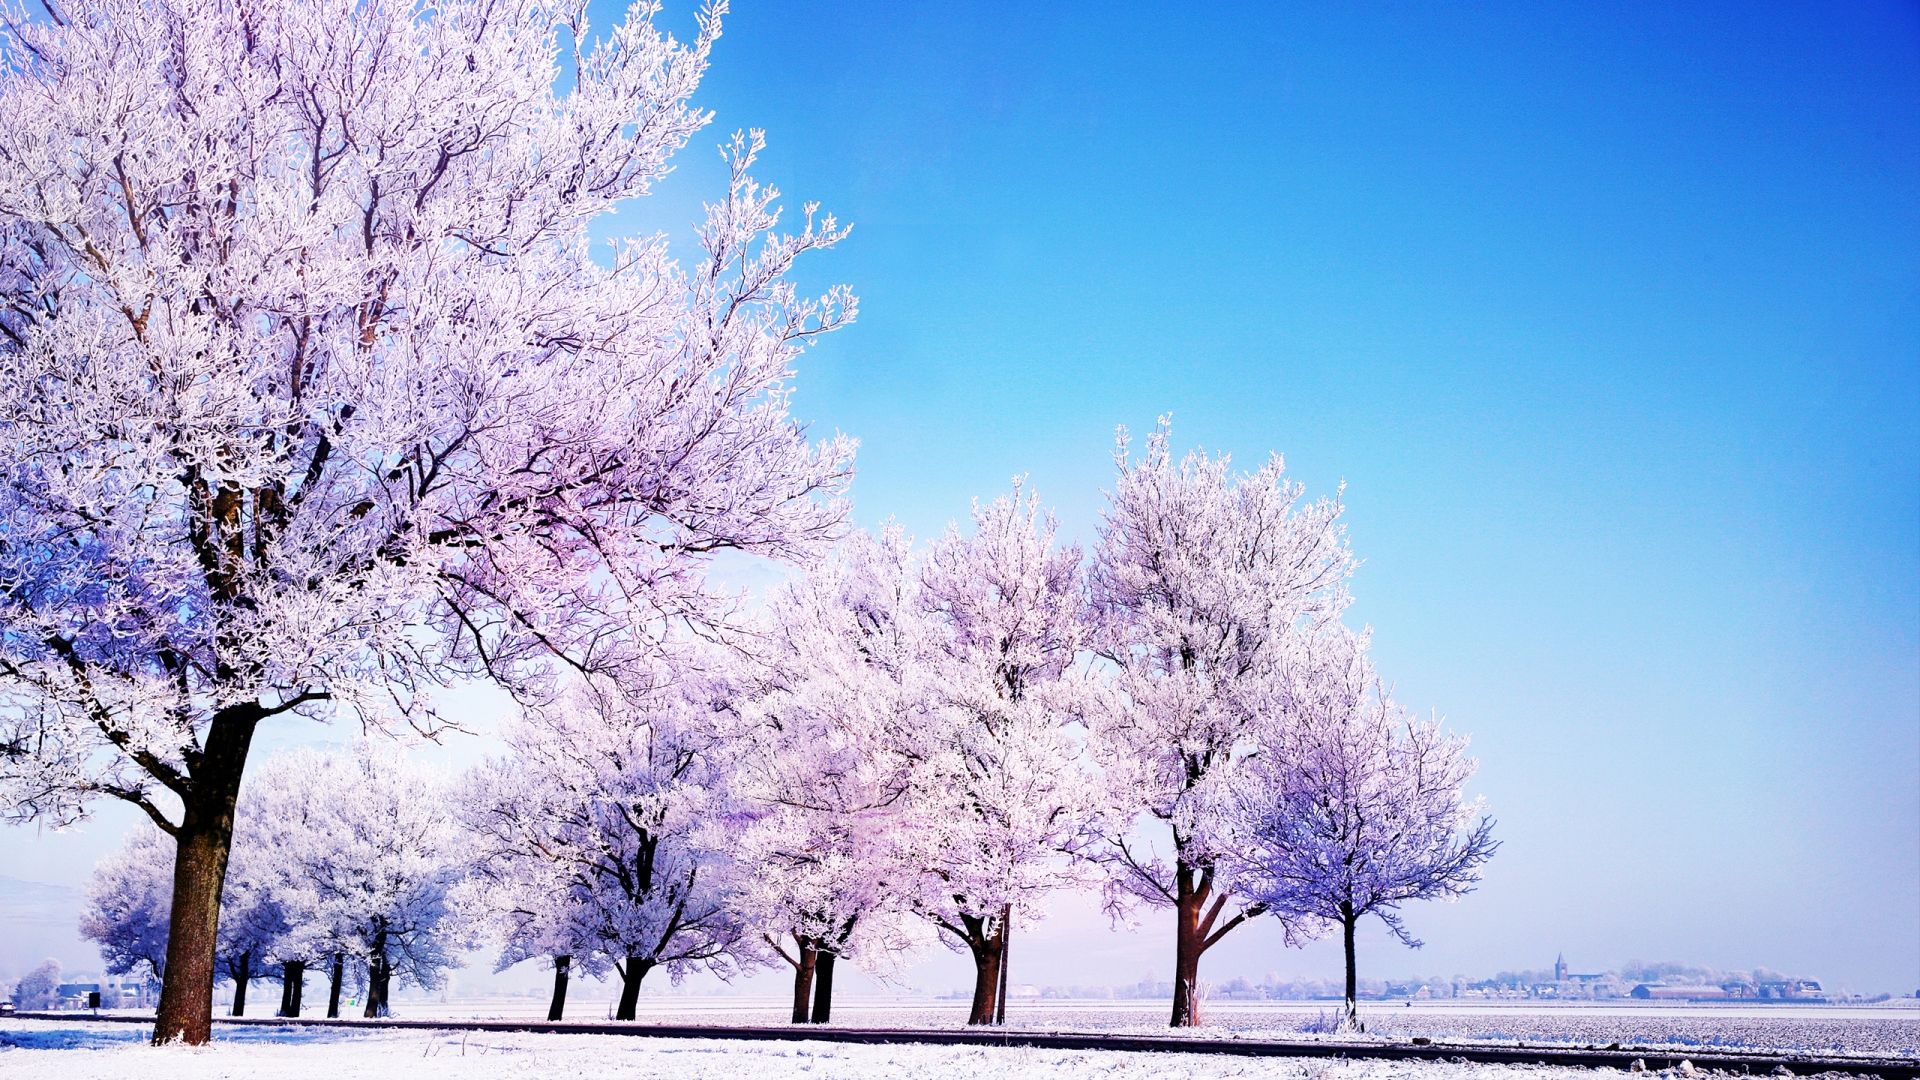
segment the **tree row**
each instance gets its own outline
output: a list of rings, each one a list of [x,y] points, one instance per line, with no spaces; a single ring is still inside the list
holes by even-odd
[[[644,978],[784,963],[792,969],[794,1022],[829,1020],[835,967],[843,958],[886,977],[932,937],[973,960],[972,1024],[1003,1019],[1010,933],[1043,917],[1049,892],[1098,886],[1116,919],[1144,905],[1174,912],[1172,1024],[1199,1023],[1201,958],[1250,918],[1280,919],[1290,943],[1336,933],[1345,941],[1348,1023],[1355,1022],[1355,925],[1373,914],[1409,945],[1401,904],[1466,892],[1494,848],[1490,821],[1461,792],[1473,769],[1462,740],[1396,705],[1370,664],[1367,637],[1342,625],[1351,560],[1335,500],[1305,501],[1276,458],[1249,475],[1200,452],[1175,460],[1164,421],[1134,460],[1122,435],[1116,481],[1091,554],[1057,543],[1055,521],[1020,483],[920,550],[896,527],[854,533],[719,636],[666,635],[652,662],[608,678],[573,673],[521,710],[503,733],[507,753],[451,781],[363,740],[351,751],[270,757],[241,797],[215,955],[242,1009],[248,980],[270,970],[283,975],[283,1008],[296,1011],[305,968],[330,971],[329,1015],[337,1012],[343,977],[364,988],[366,1016],[384,1015],[393,978],[432,987],[464,948],[493,941],[502,967],[533,960],[555,972],[550,1019],[560,1019],[571,975],[618,979],[617,1019],[632,1019]],[[86,926],[118,972],[144,965],[163,978],[173,854],[153,830],[101,868]]]

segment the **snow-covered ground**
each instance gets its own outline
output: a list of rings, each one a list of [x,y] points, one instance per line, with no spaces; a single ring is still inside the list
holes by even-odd
[[[1735,1005],[1619,1002],[1577,1003],[1431,1001],[1363,1003],[1368,1039],[1402,1040],[1421,1035],[1439,1040],[1636,1047],[1675,1050],[1770,1050],[1821,1054],[1920,1057],[1920,1001],[1892,1002],[1874,1005]],[[1323,1038],[1335,1005],[1321,1002],[1214,1002],[1205,1006],[1206,1025],[1178,1032],[1166,1028],[1167,1004],[1155,1001],[1100,1001],[1072,1002],[1017,1000],[1008,1008],[1008,1027],[1030,1030],[1288,1039]],[[788,1005],[770,998],[643,996],[638,1023],[776,1026],[786,1023]],[[964,1027],[964,1001],[855,999],[836,1004],[833,1027],[952,1029]],[[543,1019],[544,1000],[503,997],[452,1001],[401,1000],[394,1015],[407,1019]],[[568,1019],[594,1022],[609,1017],[612,1002],[579,996],[569,1003]]]
[[[1366,1002],[1361,1006],[1369,1037],[1398,1040],[1421,1036],[1437,1039],[1660,1048],[1788,1051],[1831,1054],[1920,1056],[1920,1002],[1869,1005],[1740,1005],[1614,1002]],[[1204,1008],[1205,1025],[1179,1032],[1166,1028],[1168,1004],[1158,1001],[1013,1001],[1007,1010],[1008,1026],[1030,1030],[1285,1038],[1315,1037],[1332,1024],[1337,1002],[1209,1002]],[[787,1021],[790,1004],[771,998],[671,997],[643,997],[638,1022],[777,1026]],[[890,1001],[856,1000],[835,1004],[835,1026],[891,1028],[963,1028],[966,1002],[923,1000]],[[495,998],[470,1000],[401,1002],[395,1014],[412,1019],[459,1018],[543,1019],[546,1002],[538,999]],[[610,1017],[612,1002],[586,997],[569,1002],[568,1019],[601,1020]]]
[[[866,1046],[824,1043],[757,1043],[522,1033],[457,1033],[327,1028],[219,1028],[212,1047],[151,1049],[138,1025],[0,1020],[0,1077],[70,1080],[378,1080],[407,1075],[431,1075],[434,1080],[550,1080],[555,1077],[679,1080],[750,1077],[754,1080],[984,1080],[991,1077],[1133,1080],[1178,1076],[1186,1080],[1257,1077],[1279,1080],[1586,1080],[1619,1072],[1554,1067],[1288,1059],[1249,1059],[1200,1055],[962,1047]]]

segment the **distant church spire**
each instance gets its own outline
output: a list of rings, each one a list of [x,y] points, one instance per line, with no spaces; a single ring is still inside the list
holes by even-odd
[[[1554,968],[1554,977],[1556,982],[1565,982],[1568,977],[1568,969],[1563,952],[1557,956]]]

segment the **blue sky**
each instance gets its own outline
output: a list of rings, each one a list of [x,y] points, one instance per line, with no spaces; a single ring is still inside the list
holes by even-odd
[[[1076,538],[1092,537],[1116,423],[1142,430],[1171,410],[1177,441],[1256,461],[1276,449],[1315,495],[1345,481],[1359,569],[1354,617],[1375,624],[1380,662],[1405,699],[1471,731],[1507,845],[1475,898],[1411,914],[1423,953],[1376,945],[1376,972],[1542,967],[1562,948],[1579,968],[1671,956],[1733,968],[1767,963],[1868,989],[1920,988],[1920,183],[1920,15],[1906,5],[1244,5],[820,5],[740,4],[703,94],[721,128],[765,126],[772,141],[761,172],[856,223],[849,243],[811,268],[862,293],[862,320],[804,362],[796,407],[815,422],[862,438],[855,515],[866,524],[896,515],[924,537],[1025,472]],[[1309,971],[1325,961],[1261,937],[1245,945],[1250,970]],[[706,187],[701,153],[648,215]]]
[[[1730,968],[1764,964],[1867,992],[1920,988],[1920,243],[1920,17],[1911,5],[1328,5],[746,3],[732,15],[701,99],[718,114],[656,196],[619,225],[684,233],[720,174],[709,148],[735,126],[768,129],[761,176],[856,223],[844,248],[812,260],[806,281],[850,281],[863,297],[861,321],[805,358],[795,408],[817,426],[862,439],[854,512],[863,525],[895,515],[924,537],[1025,472],[1076,540],[1092,539],[1118,423],[1142,430],[1172,411],[1177,444],[1230,452],[1250,467],[1276,449],[1316,496],[1344,481],[1359,569],[1353,618],[1375,625],[1378,660],[1404,700],[1472,733],[1505,846],[1476,896],[1408,912],[1422,952],[1363,938],[1363,976],[1547,967],[1559,950],[1581,971],[1667,957]],[[1086,904],[1069,901],[1025,942],[1021,981],[1094,984],[1166,976],[1172,943],[1161,923],[1113,935]],[[1208,975],[1338,976],[1333,947],[1288,950],[1266,929],[1239,932],[1206,959]],[[13,831],[14,876],[72,883],[128,819],[116,812],[65,847]],[[938,959],[935,984],[964,981]]]

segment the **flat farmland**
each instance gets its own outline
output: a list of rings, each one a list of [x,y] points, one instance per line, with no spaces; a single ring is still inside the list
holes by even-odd
[[[1418,1037],[1504,1044],[1540,1044],[1771,1051],[1850,1055],[1920,1057],[1920,1003],[1910,1000],[1868,1005],[1735,1005],[1671,1003],[1363,1002],[1364,1035],[1328,1035],[1338,1002],[1213,1002],[1206,1005],[1204,1025],[1179,1032],[1166,1027],[1167,1005],[1152,1001],[1015,1001],[1007,1008],[1008,1027],[1022,1030],[1257,1038],[1400,1041]],[[770,997],[672,997],[643,997],[635,1024],[710,1024],[722,1026],[777,1026],[787,1021],[787,1004]],[[831,1028],[954,1029],[964,1027],[965,1001],[923,999],[893,1000],[852,999],[836,1004]],[[544,1019],[545,1001],[528,998],[396,1001],[394,1016],[409,1019]],[[573,998],[566,1013],[569,1020],[600,1021],[611,1015],[613,1001],[588,995]]]

